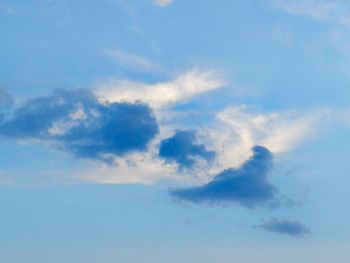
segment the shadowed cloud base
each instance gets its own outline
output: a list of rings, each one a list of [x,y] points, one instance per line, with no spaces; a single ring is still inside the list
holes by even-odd
[[[184,189],[172,190],[169,192],[175,197],[196,203],[203,202],[216,203],[233,202],[248,207],[252,207],[274,203],[277,190],[269,183],[267,176],[272,166],[273,157],[271,152],[267,148],[260,146],[255,146],[253,149],[253,155],[244,163],[238,168],[231,168],[223,171],[213,178],[213,180],[202,186]]]

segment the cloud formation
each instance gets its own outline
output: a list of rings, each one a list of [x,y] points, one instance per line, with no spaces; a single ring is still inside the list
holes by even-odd
[[[18,139],[34,139],[54,142],[56,146],[69,152],[79,157],[88,158],[106,161],[111,161],[113,156],[120,156],[133,151],[142,151],[146,150],[148,144],[155,136],[158,132],[158,124],[150,107],[145,104],[139,103],[111,103],[99,101],[94,94],[87,90],[79,89],[81,90],[57,90],[51,96],[32,99],[26,102],[22,105],[14,109],[13,113],[0,122],[0,135],[11,138]]]
[[[173,3],[173,0],[154,0],[154,3],[159,6],[164,7],[165,7]]]
[[[250,155],[250,149],[256,145],[260,145],[266,147],[274,154],[279,154],[289,151],[297,146],[307,138],[312,136],[319,131],[318,127],[321,121],[329,120],[330,114],[329,110],[317,110],[303,113],[290,111],[280,112],[257,112],[250,108],[243,105],[238,107],[230,107],[218,113],[214,123],[207,132],[209,141],[214,143],[213,149],[218,153],[217,160],[223,168],[235,166],[240,164]]]
[[[106,53],[111,57],[119,64],[126,67],[138,70],[145,71],[151,71],[156,69],[156,67],[152,62],[145,58],[137,55],[127,53],[120,50],[107,50]]]
[[[349,4],[345,1],[329,0],[275,0],[274,5],[285,12],[296,15],[301,15],[307,17],[316,21],[328,21],[337,23],[346,26],[350,26],[350,21],[349,16],[350,12],[350,8]]]
[[[267,231],[275,232],[276,233],[288,235],[301,237],[307,235],[311,233],[311,231],[308,227],[304,226],[301,222],[297,221],[281,220],[273,219],[267,222],[263,221],[262,224],[258,225],[257,227],[261,228]]]
[[[159,151],[159,156],[169,162],[173,161],[177,163],[180,168],[191,168],[196,162],[198,157],[208,162],[212,160],[215,156],[215,152],[207,150],[205,146],[201,144],[196,144],[196,133],[193,131],[177,130],[173,136],[169,138],[162,140]]]
[[[99,96],[107,98],[111,101],[117,102],[130,101],[128,102],[142,101],[149,104],[153,108],[163,108],[177,103],[186,101],[203,93],[211,91],[223,87],[226,83],[215,71],[204,71],[196,69],[181,74],[172,81],[155,83],[156,84],[149,84],[126,81],[111,81],[97,86],[96,91]]]
[[[270,183],[267,176],[272,167],[273,157],[272,153],[267,148],[260,146],[255,146],[253,149],[253,155],[238,168],[230,168],[223,171],[216,176],[209,182],[202,186],[188,188],[169,191],[175,197],[197,203],[203,202],[214,203],[223,203],[232,202],[251,208],[276,202],[275,198],[277,191]]]

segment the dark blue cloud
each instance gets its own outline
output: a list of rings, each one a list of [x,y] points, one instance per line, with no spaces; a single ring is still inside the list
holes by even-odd
[[[55,142],[59,147],[68,151],[77,156],[81,157],[104,160],[108,160],[108,155],[119,156],[123,155],[131,151],[145,151],[149,142],[158,132],[158,124],[150,107],[145,104],[139,103],[112,103],[102,102],[97,99],[94,94],[87,90],[80,89],[78,90],[57,90],[51,96],[38,98],[27,101],[23,105],[16,108],[11,115],[0,123],[0,135],[13,138],[47,140]]]
[[[263,222],[261,225],[256,226],[258,227],[268,231],[274,232],[276,233],[289,235],[296,236],[304,236],[311,233],[310,229],[302,224],[301,222],[297,221],[281,220],[273,219],[267,222]]]
[[[237,203],[244,206],[253,207],[260,205],[271,204],[276,202],[275,198],[277,191],[270,183],[267,176],[272,166],[273,157],[271,152],[267,148],[260,146],[255,146],[253,149],[253,155],[243,164],[238,168],[233,168],[227,169],[215,176],[213,180],[202,186],[169,191],[172,195],[178,198],[190,201],[197,203],[202,202],[216,203],[231,202]]]
[[[160,145],[159,156],[169,162],[174,161],[178,163],[181,168],[191,168],[196,162],[196,158],[201,158],[207,161],[211,160],[215,157],[215,153],[206,149],[205,145],[196,144],[196,133],[193,131],[181,131],[179,130],[171,137],[163,140]]]

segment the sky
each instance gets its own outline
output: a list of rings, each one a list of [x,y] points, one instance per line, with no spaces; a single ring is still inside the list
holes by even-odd
[[[0,261],[15,263],[98,263],[210,263],[214,262],[225,263],[348,263],[350,238],[348,205],[350,125],[350,2],[343,0],[101,0],[77,1],[59,0],[0,0],[0,210]]]

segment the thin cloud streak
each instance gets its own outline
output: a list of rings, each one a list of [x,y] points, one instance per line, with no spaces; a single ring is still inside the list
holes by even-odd
[[[107,81],[106,83],[101,83],[95,88],[98,95],[114,102],[128,101],[129,102],[142,101],[149,104],[154,108],[161,108],[168,107],[177,103],[186,101],[203,93],[215,90],[223,87],[227,83],[216,71],[205,71],[197,69],[193,69],[181,74],[173,80],[165,82],[161,82],[150,84],[118,80]]]
[[[319,22],[330,22],[339,24],[347,27],[350,26],[350,7],[347,3],[340,1],[318,0],[273,0],[273,5],[279,9],[287,13],[304,16]]]
[[[284,235],[288,235],[296,237],[303,237],[307,235],[311,234],[311,230],[303,224],[301,222],[294,220],[296,221],[284,220],[273,219],[267,222],[263,220],[262,219],[262,223],[260,225],[254,226],[271,232],[272,232]]]
[[[120,50],[113,49],[109,49],[104,52],[113,59],[119,64],[122,66],[136,70],[143,71],[148,71],[148,72],[157,70],[157,66],[154,64],[149,60],[143,57],[137,55],[124,52]]]

